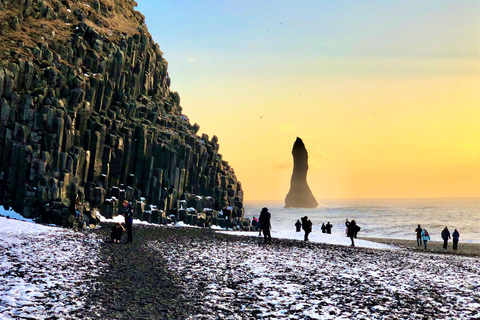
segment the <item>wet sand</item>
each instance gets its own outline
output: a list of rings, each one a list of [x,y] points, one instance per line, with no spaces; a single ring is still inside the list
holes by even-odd
[[[473,256],[480,257],[480,243],[465,243],[459,242],[457,250],[453,250],[453,245],[451,240],[449,240],[447,249],[445,251],[443,248],[443,242],[437,241],[428,241],[427,246],[427,250],[424,250],[423,244],[419,247],[417,244],[416,239],[412,240],[397,239],[379,238],[359,237],[359,239],[377,242],[379,243],[393,245],[413,251],[429,252],[431,253],[448,254],[466,256]]]

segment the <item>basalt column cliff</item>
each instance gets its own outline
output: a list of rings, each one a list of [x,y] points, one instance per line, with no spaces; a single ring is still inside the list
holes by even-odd
[[[171,92],[167,64],[159,47],[152,39],[144,23],[144,15],[134,10],[136,2],[129,0],[0,0],[0,205],[11,208],[27,217],[37,217],[44,222],[70,226],[73,222],[72,215],[77,208],[90,225],[98,221],[97,211],[106,216],[115,215],[124,208],[119,204],[124,199],[132,200],[138,218],[156,223],[167,222],[171,217],[193,224],[219,218],[213,223],[247,227],[248,223],[244,218],[242,187],[233,170],[219,153],[218,137],[198,136],[199,125],[190,123],[188,117],[183,114],[178,93]],[[229,219],[218,217],[217,212],[227,206]]]
[[[302,140],[297,137],[293,147],[292,152],[294,163],[293,173],[292,173],[290,190],[285,199],[285,208],[292,207],[313,208],[317,207],[318,204],[307,183],[306,179],[308,168],[308,153]]]

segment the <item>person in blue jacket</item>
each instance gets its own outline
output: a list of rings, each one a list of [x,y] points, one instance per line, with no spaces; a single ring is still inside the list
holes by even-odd
[[[421,235],[424,245],[426,251],[427,249],[427,241],[431,240],[430,239],[430,237],[428,231],[425,229],[423,229],[422,233],[421,231]]]

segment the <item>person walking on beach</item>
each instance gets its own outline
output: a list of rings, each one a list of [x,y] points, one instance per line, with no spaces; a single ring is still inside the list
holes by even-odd
[[[134,214],[134,209],[132,203],[126,200],[123,201],[123,206],[124,206],[126,210],[124,215],[125,219],[125,223],[127,234],[127,242],[129,243],[133,242],[133,234],[132,229]]]
[[[331,226],[333,225],[329,223],[331,222],[327,222],[326,229],[327,234],[331,234],[331,230],[333,226]]]
[[[261,225],[260,233],[263,229],[264,239],[264,244],[270,244],[271,242],[271,236],[270,232],[271,224],[270,225],[271,214],[269,213],[268,208],[264,207],[261,211],[259,218],[259,221]]]
[[[417,238],[417,246],[421,246],[422,242],[422,238],[421,234],[423,230],[420,225],[419,223],[418,226],[415,230]]]
[[[427,249],[427,241],[431,240],[430,239],[430,237],[428,231],[425,229],[423,229],[421,233],[421,235],[424,245],[426,251]]]
[[[356,220],[348,221],[348,218],[347,218],[345,223],[347,230],[347,235],[351,240],[351,246],[355,247],[354,240],[352,239],[356,238],[357,229]]]
[[[443,248],[445,251],[447,248],[448,244],[448,240],[451,238],[450,233],[447,227],[448,226],[446,226],[441,233],[441,236],[444,241]]]
[[[322,233],[326,233],[326,227],[324,223],[323,222],[321,227]]]
[[[300,232],[301,231],[302,223],[301,224],[300,220],[296,220],[298,221],[295,223],[296,228],[296,232]]]
[[[453,250],[457,250],[457,248],[459,240],[459,236],[460,236],[458,231],[457,230],[456,228],[452,234],[453,244]]]
[[[308,216],[304,216],[305,217],[301,218],[302,220],[302,227],[305,232],[304,239],[304,241],[309,241],[308,236],[311,233],[312,229],[312,223],[308,218]]]

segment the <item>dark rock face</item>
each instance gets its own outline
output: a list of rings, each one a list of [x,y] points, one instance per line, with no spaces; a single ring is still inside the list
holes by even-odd
[[[309,187],[306,180],[308,168],[308,153],[302,140],[297,137],[293,147],[292,152],[294,163],[293,173],[292,173],[290,190],[285,199],[285,207],[315,208],[318,204]]]
[[[244,216],[242,188],[232,169],[219,152],[218,138],[214,135],[211,139],[205,134],[198,136],[199,124],[190,124],[188,117],[183,114],[179,94],[170,90],[170,78],[167,71],[168,63],[146,28],[143,15],[132,8],[137,4],[130,0],[99,1],[95,0],[75,1],[44,0],[38,1],[2,0],[0,4],[1,17],[0,46],[0,205],[11,208],[27,217],[41,216],[44,222],[71,226],[74,208],[87,215],[91,224],[97,221],[96,210],[107,217],[122,212],[124,207],[120,205],[124,198],[132,201],[138,218],[157,223],[165,222],[171,210],[176,209],[181,199],[198,212],[206,208],[217,210],[225,206],[232,207],[232,218],[242,220]],[[184,218],[195,221],[188,212]],[[79,205],[74,200],[78,194],[81,200]],[[231,221],[236,225],[245,221]]]

